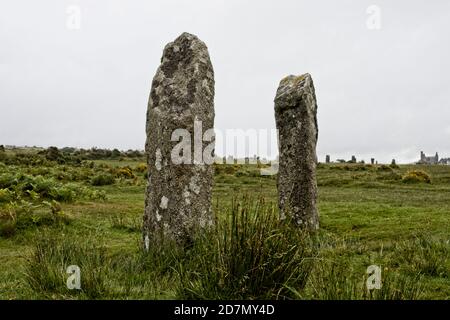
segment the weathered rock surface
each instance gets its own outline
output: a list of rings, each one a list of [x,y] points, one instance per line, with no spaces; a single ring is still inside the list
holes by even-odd
[[[315,230],[319,228],[319,217],[317,207],[317,193],[316,170],[317,162],[316,147],[318,135],[317,114],[317,106],[314,86],[310,74],[306,74],[299,76],[289,76],[281,80],[275,98],[275,110],[276,124],[279,135],[279,168],[277,184],[278,188],[280,215],[282,219],[290,217],[296,225],[305,230]]]
[[[144,220],[144,243],[147,248],[163,236],[181,243],[189,242],[196,229],[213,225],[211,202],[211,192],[213,181],[213,170],[212,163],[206,165],[202,161],[203,147],[195,144],[202,141],[203,135],[208,129],[212,130],[214,125],[214,72],[206,45],[193,34],[184,33],[173,42],[167,44],[164,50],[160,65],[153,79],[148,105],[146,129],[147,133],[146,150],[148,161],[148,184],[146,192]],[[185,148],[176,148],[186,138]],[[188,132],[187,138],[178,133]],[[194,122],[197,126],[194,134]]]

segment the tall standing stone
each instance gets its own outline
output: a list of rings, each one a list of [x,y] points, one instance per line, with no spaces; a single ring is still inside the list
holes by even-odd
[[[146,149],[148,160],[148,184],[146,192],[144,220],[144,244],[146,248],[162,237],[172,239],[179,243],[190,242],[195,231],[213,225],[211,202],[211,192],[213,181],[214,139],[211,135],[214,124],[214,74],[207,47],[202,41],[192,34],[184,33],[173,42],[166,45],[163,52],[161,63],[153,79],[148,105],[146,130],[147,134]],[[203,148],[202,141],[209,141],[209,149]],[[208,153],[211,159],[205,158]]]
[[[330,155],[326,155],[326,162],[328,165],[331,161],[330,160]]]
[[[277,184],[278,188],[280,215],[283,220],[286,216],[291,217],[294,223],[306,230],[315,230],[319,228],[319,216],[316,203],[317,199],[316,167],[317,163],[316,147],[318,135],[316,96],[312,78],[308,73],[300,76],[289,76],[281,80],[275,98],[275,110],[276,124],[279,135],[279,168]]]

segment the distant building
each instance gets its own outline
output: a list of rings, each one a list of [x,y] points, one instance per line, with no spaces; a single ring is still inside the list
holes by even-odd
[[[450,158],[445,158],[439,159],[439,156],[437,152],[436,152],[435,156],[431,156],[431,157],[425,155],[424,152],[421,151],[420,159],[418,163],[419,164],[423,164],[434,165],[439,164],[450,165]]]

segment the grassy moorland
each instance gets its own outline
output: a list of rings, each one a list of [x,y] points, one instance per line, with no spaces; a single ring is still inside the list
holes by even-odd
[[[173,299],[182,298],[205,299],[283,298],[294,299],[450,299],[450,166],[375,166],[360,164],[320,164],[318,168],[319,202],[321,229],[317,235],[304,235],[277,219],[276,196],[276,181],[274,176],[260,176],[257,165],[216,165],[213,204],[219,227],[198,237],[192,247],[182,251],[170,244],[144,252],[141,245],[141,223],[143,210],[146,169],[139,157],[120,157],[116,160],[88,160],[82,155],[62,157],[58,152],[22,151],[0,153],[0,299]],[[365,286],[366,270],[369,265],[381,266],[383,289],[368,292]],[[80,265],[82,290],[68,290],[66,286],[66,268],[70,265]]]

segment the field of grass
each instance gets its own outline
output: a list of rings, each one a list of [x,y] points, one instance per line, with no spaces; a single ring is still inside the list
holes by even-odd
[[[450,166],[374,166],[359,164],[320,164],[318,168],[319,202],[321,228],[319,233],[308,239],[282,227],[276,222],[276,178],[260,175],[256,165],[216,165],[213,203],[215,214],[221,218],[220,234],[207,235],[185,253],[169,247],[143,252],[141,241],[141,223],[144,203],[145,173],[139,167],[140,161],[101,160],[75,165],[68,164],[35,166],[18,164],[0,165],[0,299],[140,299],[215,298],[378,299],[450,299]],[[371,264],[382,268],[383,289],[369,292],[365,289],[366,270]],[[82,271],[82,291],[67,290],[65,269],[70,265],[79,265]],[[211,239],[219,239],[228,232],[237,239],[234,251],[229,251],[225,243],[211,244]],[[431,178],[431,183],[404,179],[411,170],[426,171]],[[39,175],[56,185],[48,190],[34,186],[45,182],[32,180]],[[6,177],[17,180],[13,186],[1,186]],[[254,236],[281,239],[274,242],[258,241]],[[253,256],[255,247],[260,249],[257,263]],[[107,175],[107,178],[92,179],[97,175]],[[240,227],[233,227],[229,224],[237,223]]]

